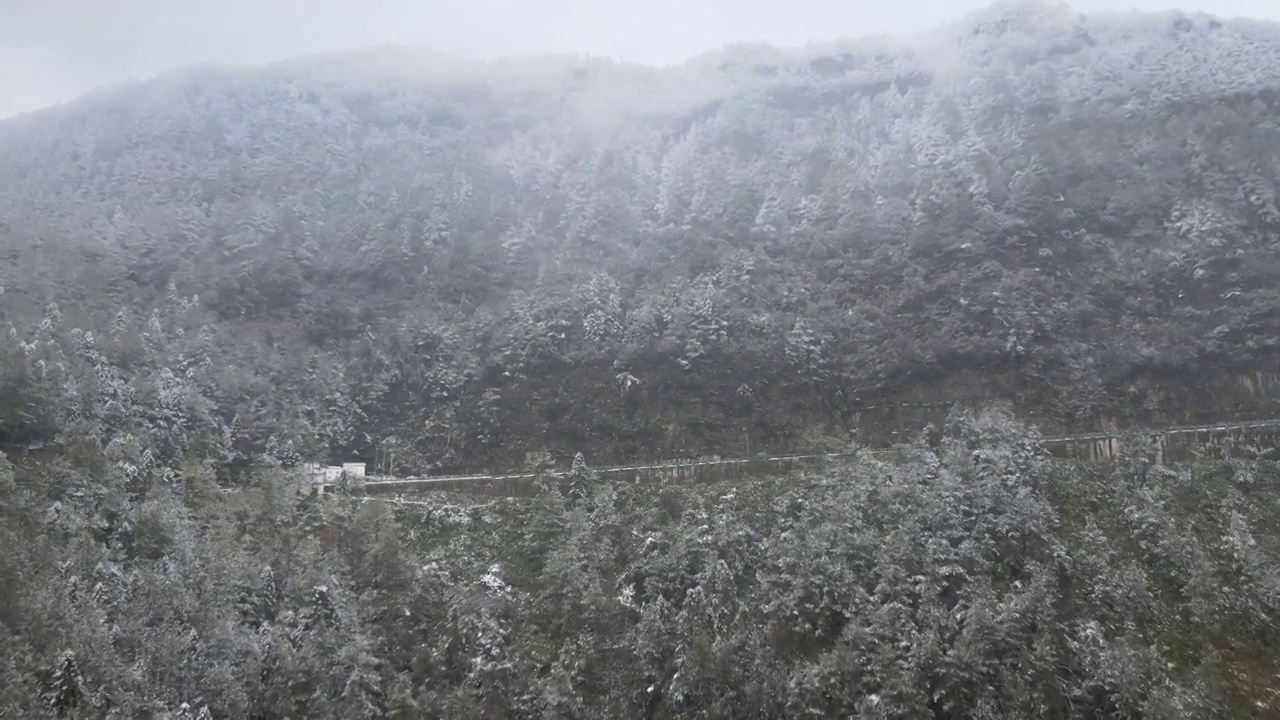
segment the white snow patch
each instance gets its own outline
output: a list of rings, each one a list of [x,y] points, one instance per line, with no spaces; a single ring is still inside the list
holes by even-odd
[[[480,582],[492,591],[503,593],[508,593],[511,587],[501,579],[501,568],[497,565],[492,565],[486,573],[481,577]]]

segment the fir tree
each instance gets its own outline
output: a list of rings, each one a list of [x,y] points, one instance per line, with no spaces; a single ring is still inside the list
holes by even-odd
[[[50,680],[46,695],[48,706],[61,718],[67,717],[84,702],[86,693],[84,680],[73,652],[65,650]]]

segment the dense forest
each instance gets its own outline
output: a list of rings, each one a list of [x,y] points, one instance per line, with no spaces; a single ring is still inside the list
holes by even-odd
[[[0,718],[216,720],[314,718],[741,718],[1124,719],[1280,717],[1280,466],[1241,447],[1169,466],[1134,435],[1116,462],[1087,466],[1047,457],[1041,432],[1149,423],[1163,404],[1218,413],[1240,373],[1280,372],[1280,25],[1186,15],[1081,16],[1054,2],[1007,1],[915,40],[852,40],[788,50],[742,44],[663,69],[587,58],[525,58],[477,63],[392,47],[253,68],[194,67],[0,122],[0,627]],[[299,463],[351,459],[397,474],[527,467],[537,480],[533,497],[364,496],[356,482],[319,496],[299,487]],[[788,477],[655,487],[608,481],[591,469],[613,461],[840,447],[846,454]],[[941,407],[927,430],[893,414],[906,403]],[[875,454],[862,441],[890,420],[904,442]]]
[[[392,49],[300,60],[261,69],[194,68],[0,123],[0,320],[8,333],[0,362],[0,443],[11,452],[52,445],[75,423],[105,440],[128,433],[165,461],[193,449],[231,469],[262,460],[394,458],[398,470],[505,469],[544,449],[599,461],[788,449],[824,436],[845,439],[860,413],[926,380],[969,371],[1012,379],[974,394],[1004,396],[1037,420],[1093,430],[1100,411],[1125,410],[1115,384],[1137,370],[1249,359],[1276,350],[1280,29],[1268,23],[1173,14],[1083,17],[1050,2],[1002,3],[916,42],[851,41],[797,50],[733,46],[666,70],[569,57],[474,63]]]
[[[348,496],[306,497],[279,471],[264,470],[239,489],[224,494],[200,471],[140,488],[136,468],[116,456],[85,480],[93,456],[33,468],[0,465],[0,538],[11,551],[0,555],[0,716],[19,718],[576,718],[1276,718],[1280,707],[1280,474],[1275,463],[1240,459],[1169,470],[1135,456],[1125,465],[1088,469],[1051,463],[1007,414],[955,415],[938,443],[905,448],[900,463],[865,457],[791,480],[643,489],[598,481],[584,462],[530,501],[419,497],[413,504]]]

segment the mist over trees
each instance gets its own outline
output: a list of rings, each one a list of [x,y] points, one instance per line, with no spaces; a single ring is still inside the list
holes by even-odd
[[[192,69],[0,124],[0,280],[7,333],[0,438],[9,449],[54,440],[65,415],[93,423],[114,412],[106,433],[162,422],[134,412],[139,397],[169,395],[182,409],[176,432],[197,434],[230,461],[253,462],[267,451],[372,458],[383,443],[411,470],[513,466],[544,446],[565,455],[590,447],[601,461],[792,446],[816,425],[842,432],[865,406],[893,398],[923,373],[1000,369],[1025,385],[1019,401],[1038,418],[1092,428],[1109,384],[1137,367],[1181,366],[1275,349],[1277,88],[1280,84],[1280,30],[1268,23],[1186,16],[1081,17],[1051,3],[999,4],[914,45],[853,41],[801,50],[733,46],[668,70],[573,58],[522,59],[475,65],[410,51],[383,50],[295,61],[259,70]]]
[[[1053,2],[1002,2],[917,42],[849,41],[795,50],[735,45],[666,70],[573,57],[473,63],[396,48],[304,59],[260,69],[194,68],[0,123],[0,622],[0,717],[189,720],[319,718],[1240,718],[1280,714],[1280,472],[1241,448],[1170,467],[1140,447],[1109,466],[1086,467],[1046,457],[1037,428],[1097,430],[1102,417],[1144,422],[1161,399],[1132,378],[1275,366],[1280,272],[1280,26],[1180,14],[1082,17]],[[610,461],[844,447],[881,426],[902,432],[892,458],[869,453],[790,477],[647,489],[611,482],[594,469]],[[409,502],[360,495],[357,482],[328,497],[298,492],[299,464],[360,459],[395,473],[528,467],[540,492],[525,500],[425,494]],[[957,400],[1011,410],[954,411],[924,434],[893,403],[946,406]]]

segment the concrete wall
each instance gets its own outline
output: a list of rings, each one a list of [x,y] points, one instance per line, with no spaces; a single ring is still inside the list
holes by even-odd
[[[1201,457],[1222,457],[1228,455],[1254,456],[1258,453],[1275,455],[1280,447],[1280,422],[1178,428],[1162,432],[1130,435],[1101,434],[1045,439],[1042,444],[1053,456],[1092,464],[1118,461],[1138,451],[1158,462],[1181,462]],[[855,455],[849,452],[840,453],[710,461],[605,468],[594,470],[603,481],[634,484],[688,485],[785,475],[801,469],[818,467]],[[472,475],[436,478],[383,479],[375,478],[364,486],[368,494],[404,494],[423,491],[458,491],[488,496],[531,497],[537,493],[537,477],[530,472],[506,475]],[[889,449],[874,452],[889,454],[897,451]]]
[[[595,469],[602,481],[633,484],[686,485],[720,482],[749,477],[754,478],[785,475],[803,467],[817,467],[847,455],[798,456],[709,461]],[[530,497],[537,493],[537,478],[532,473],[506,475],[475,475],[435,478],[374,480],[364,485],[368,494],[396,494],[420,491],[461,491],[482,495]]]
[[[1204,361],[1191,368],[1147,368],[1093,388],[1070,385],[1066,380],[1030,380],[1014,370],[960,370],[902,382],[904,387],[884,397],[871,398],[848,419],[851,433],[862,445],[876,447],[908,440],[930,423],[939,426],[953,406],[976,408],[993,401],[1008,401],[1020,417],[1035,425],[1046,435],[1071,435],[1217,423],[1234,423],[1280,417],[1280,354],[1265,354],[1240,361]]]
[[[1064,439],[1052,439],[1044,443],[1054,456],[1089,463],[1103,463],[1122,459],[1134,453],[1142,453],[1160,463],[1177,463],[1202,458],[1220,458],[1229,456],[1269,458],[1275,456],[1280,444],[1280,423],[1247,424],[1189,427],[1154,433],[1137,433],[1130,435],[1103,435]]]
[[[850,418],[850,435],[862,447],[884,448],[913,439],[929,423],[939,427],[955,405],[979,407],[993,400],[1007,400],[1022,418],[1036,425],[1046,436],[1063,436],[1046,440],[1045,445],[1056,456],[1092,463],[1113,461],[1125,455],[1126,434],[1145,428],[1180,428],[1152,434],[1145,441],[1158,461],[1178,462],[1199,456],[1246,452],[1254,446],[1273,451],[1280,445],[1280,429],[1268,423],[1248,423],[1280,418],[1280,354],[1251,358],[1248,365],[1202,363],[1190,369],[1147,369],[1095,389],[1051,387],[1047,379],[1038,387],[1014,371],[959,371],[911,381],[905,391],[883,401],[870,400]],[[625,482],[678,484],[712,482],[785,473],[822,460],[812,458],[782,457],[664,463],[597,470],[606,479]],[[478,475],[385,482],[373,477],[368,492],[409,492],[422,489],[456,490],[495,495],[532,495],[536,490],[532,474]]]

